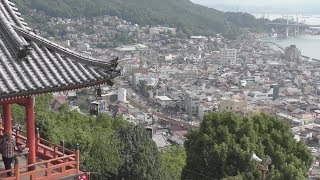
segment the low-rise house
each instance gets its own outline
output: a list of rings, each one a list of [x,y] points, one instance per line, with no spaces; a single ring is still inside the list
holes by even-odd
[[[163,107],[171,107],[175,106],[175,105],[174,101],[167,96],[154,96],[155,99],[157,103],[158,103]]]
[[[300,138],[301,141],[305,142],[312,139],[313,138],[312,133],[312,131],[310,130],[306,130],[302,131],[299,133],[298,134]]]
[[[240,98],[238,96],[234,96],[230,98],[226,97],[224,97],[220,99],[220,103],[219,110],[222,111],[230,111],[238,113],[243,113],[247,107],[247,101]]]
[[[68,103],[70,101],[68,101],[66,96],[57,96],[55,97],[54,97],[50,105],[51,109],[55,111],[56,111],[64,104]]]

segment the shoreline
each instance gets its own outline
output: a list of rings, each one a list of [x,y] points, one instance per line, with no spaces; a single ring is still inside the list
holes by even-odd
[[[310,57],[310,60],[315,59],[316,61],[320,61],[320,51],[318,51],[318,47],[320,46],[320,35],[304,34],[302,35],[297,36],[299,37],[291,37],[283,39],[279,39],[275,37],[269,37],[262,39],[259,40],[262,41],[269,41],[273,43],[277,44],[284,48],[291,45],[296,45],[297,47],[305,57]]]

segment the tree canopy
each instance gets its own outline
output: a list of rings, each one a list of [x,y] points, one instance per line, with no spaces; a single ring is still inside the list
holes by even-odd
[[[101,114],[97,117],[93,117],[69,110],[68,106],[62,106],[59,112],[52,112],[48,107],[53,95],[37,96],[35,107],[36,126],[40,128],[41,136],[55,143],[65,140],[66,148],[76,149],[76,144],[80,143],[81,159],[81,170],[93,172],[92,178],[97,179],[101,177],[111,179],[123,178],[128,179],[223,179],[237,179],[241,180],[256,179],[260,176],[258,169],[258,163],[249,161],[252,153],[256,153],[261,159],[265,160],[267,155],[272,159],[272,169],[267,175],[267,179],[305,179],[313,159],[311,154],[303,142],[298,142],[294,139],[290,129],[283,120],[263,114],[257,115],[251,118],[241,117],[232,113],[226,112],[213,113],[206,115],[199,129],[193,130],[188,133],[185,147],[173,146],[159,153],[155,144],[144,129],[129,123],[118,117],[113,118],[106,114]],[[13,108],[13,120],[25,125],[24,109],[16,104]]]
[[[186,154],[185,150],[183,146],[172,146],[167,148],[161,152],[161,160],[162,158],[164,162],[166,167],[168,168],[168,170],[172,176],[171,180],[172,179],[179,180],[181,179],[181,173],[186,163]]]
[[[52,95],[36,96],[35,111],[36,126],[40,129],[40,136],[57,144],[64,140],[66,148],[72,149],[76,149],[76,144],[79,143],[81,156],[81,170],[85,172],[92,172],[92,179],[114,179],[118,178],[151,180],[152,179],[168,179],[169,175],[157,149],[156,145],[145,130],[141,127],[133,125],[119,117],[112,117],[107,114],[100,114],[96,117],[82,114],[76,111],[71,111],[67,105],[62,106],[58,112],[52,112],[49,107],[49,104],[52,99]],[[13,108],[13,120],[21,124],[23,129],[25,126],[25,112],[23,107],[16,105]]]
[[[124,163],[120,170],[120,177],[123,177],[125,179],[144,179],[148,180],[157,179],[168,179],[169,175],[167,172],[166,168],[162,162],[159,155],[156,145],[145,130],[141,130],[141,127],[137,126],[131,126],[133,125],[125,127],[121,127],[119,131],[120,138],[124,145],[124,149],[121,153],[124,159]]]
[[[283,120],[268,116],[264,114],[257,115],[252,118],[246,118],[240,117],[232,113],[222,112],[218,113],[213,113],[205,116],[199,130],[194,130],[188,134],[185,145],[187,156],[186,165],[183,171],[182,179],[206,179],[210,178],[219,179],[225,178],[230,179],[255,179],[259,177],[258,166],[257,162],[250,162],[251,153],[256,153],[261,159],[265,160],[267,155],[271,157],[272,161],[272,170],[267,174],[267,178],[276,179],[305,179],[308,171],[313,159],[311,153],[303,142],[298,142],[293,138],[293,134],[288,126]]]

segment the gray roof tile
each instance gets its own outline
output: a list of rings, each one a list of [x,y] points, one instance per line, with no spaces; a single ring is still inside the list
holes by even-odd
[[[117,71],[114,71],[116,64],[86,57],[72,51],[34,34],[22,17],[14,3],[8,0],[2,0],[0,3],[0,99],[20,97],[46,93],[51,92],[68,90],[108,83],[110,80],[119,75]],[[22,52],[27,52],[22,56],[18,55]],[[29,48],[29,51],[24,51],[23,48]]]

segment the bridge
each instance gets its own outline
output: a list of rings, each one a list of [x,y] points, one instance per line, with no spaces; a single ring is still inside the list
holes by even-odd
[[[270,26],[283,27],[300,27],[309,28],[316,27],[320,27],[320,25],[313,25],[303,24],[297,23],[299,24],[293,23],[289,24],[283,23],[268,23],[266,24]]]
[[[289,35],[290,28],[294,28],[294,36],[297,36],[300,30],[300,28],[313,28],[320,27],[320,25],[310,25],[303,23],[299,22],[299,18],[298,16],[294,17],[297,19],[294,21],[289,21],[289,17],[288,15],[286,19],[282,18],[284,20],[286,20],[286,22],[271,22],[266,24],[266,25],[274,27],[281,27],[285,28],[286,33],[285,34],[287,38]]]

